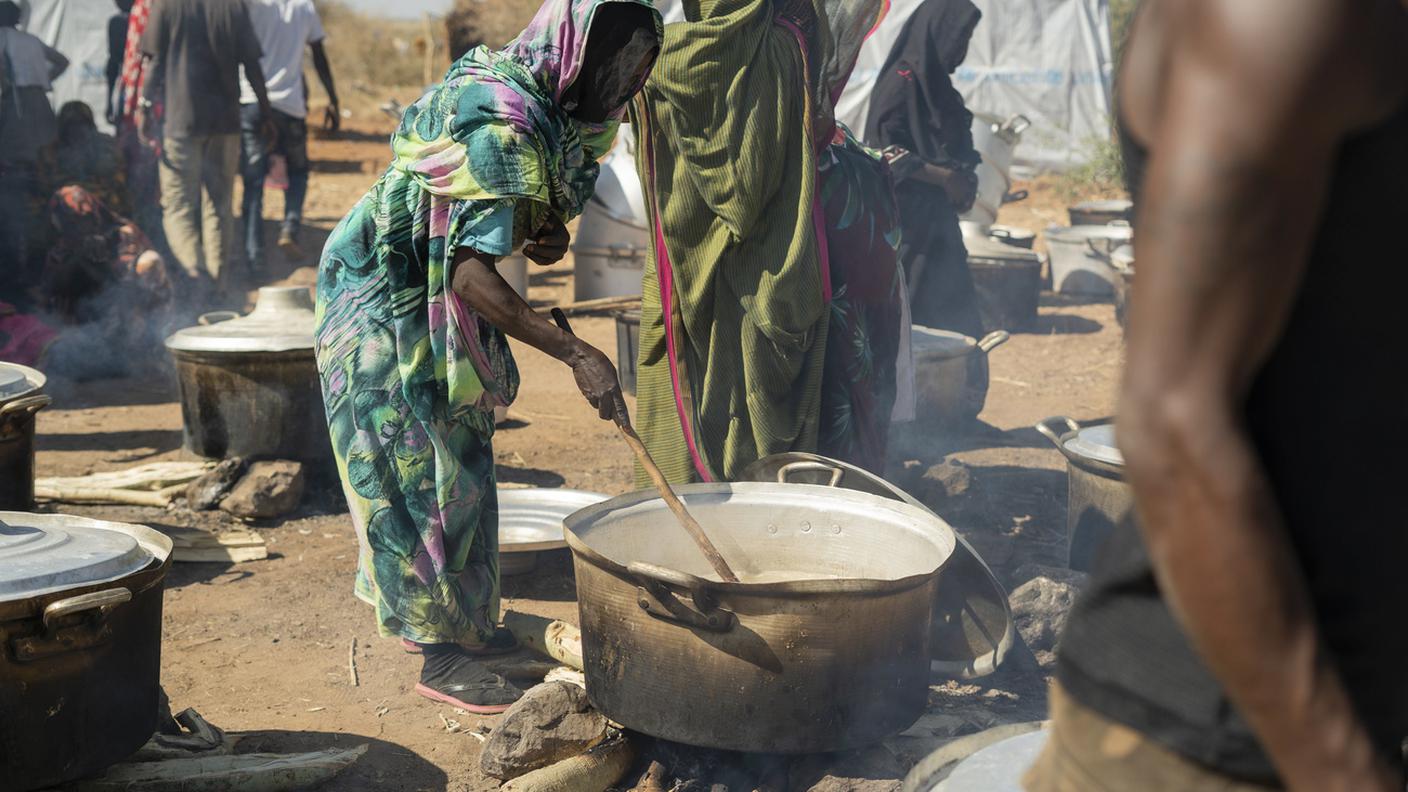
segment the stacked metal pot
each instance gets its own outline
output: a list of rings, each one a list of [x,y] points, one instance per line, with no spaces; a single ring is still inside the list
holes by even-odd
[[[157,725],[163,589],[173,546],[167,537],[149,528],[61,515],[0,512],[0,677],[0,787],[12,792],[26,792],[92,775],[132,754],[153,734]]]
[[[221,458],[233,456],[297,460],[309,464],[315,472],[331,473],[334,465],[314,355],[314,318],[312,297],[304,287],[268,287],[260,289],[255,309],[246,317],[229,312],[203,315],[200,325],[177,331],[165,341],[177,371],[186,449],[202,457]]]
[[[1119,523],[1132,512],[1133,495],[1124,478],[1124,461],[1115,439],[1114,425],[1106,424],[1084,427],[1069,417],[1046,418],[1035,428],[1049,439],[1067,459],[1068,485],[1067,521],[1068,565],[1073,569],[1089,572],[1101,547]]]
[[[51,398],[41,392],[46,382],[44,375],[37,370],[11,363],[0,362],[0,510],[31,510],[34,504],[34,478],[36,414],[50,404]]]

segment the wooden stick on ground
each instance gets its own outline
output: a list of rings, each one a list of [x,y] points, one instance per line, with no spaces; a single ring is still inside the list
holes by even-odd
[[[165,508],[173,501],[171,496],[157,492],[133,490],[94,488],[56,488],[35,484],[35,497],[39,499],[76,504],[114,504]]]
[[[503,619],[504,624],[523,646],[573,668],[580,670],[584,668],[580,630],[574,626],[565,622],[552,620],[542,617],[506,610]]]
[[[359,687],[359,677],[355,659],[356,655],[357,641],[354,635],[351,640],[349,648],[348,659],[349,680],[352,687]]]

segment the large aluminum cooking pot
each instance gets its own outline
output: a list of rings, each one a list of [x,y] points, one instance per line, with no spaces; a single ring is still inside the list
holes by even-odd
[[[1135,272],[1135,265],[1134,249],[1132,245],[1123,245],[1111,252],[1110,260],[1112,267],[1118,275],[1115,284],[1115,296],[1116,318],[1122,330],[1127,327],[1128,307],[1133,287]]]
[[[1010,170],[1016,147],[1024,131],[1031,125],[1026,117],[1018,115],[1006,120],[982,114],[975,114],[972,123],[974,147],[983,158],[975,172],[978,179],[978,187],[974,205],[960,218],[976,224],[984,229],[996,222],[999,210],[1004,203],[1023,198],[1026,194],[1014,195],[1008,193],[1011,187]]]
[[[0,511],[0,695],[0,787],[15,792],[43,788],[94,774],[130,755],[148,740],[157,727],[163,584],[171,562],[171,540],[150,528],[69,516]]]
[[[603,161],[592,198],[587,202],[573,239],[574,271],[574,299],[579,301],[609,297],[639,295],[641,291],[644,266],[650,252],[650,229],[644,196],[635,167],[633,137],[622,133],[610,154]]]
[[[1114,425],[1106,424],[1084,427],[1069,417],[1056,417],[1043,420],[1034,427],[1050,440],[1067,459],[1068,481],[1067,525],[1068,565],[1073,569],[1089,572],[1100,548],[1116,527],[1133,509],[1133,494],[1125,482],[1123,457],[1115,441]]]
[[[955,550],[940,578],[935,596],[930,649],[931,671],[935,677],[968,679],[989,675],[1002,663],[1013,644],[1015,634],[1007,592],[972,546],[954,531]],[[789,452],[766,457],[748,466],[740,475],[740,480],[826,485],[863,492],[898,501],[932,512],[924,504],[893,484],[856,466],[820,455],[797,452]],[[941,530],[952,531],[935,513]]]
[[[1069,218],[1072,226],[1091,225],[1105,225],[1115,223],[1127,223],[1132,220],[1133,204],[1131,200],[1095,200],[1079,203],[1068,207]]]
[[[31,368],[0,361],[0,510],[28,511],[34,506],[34,482],[36,413],[51,404],[51,397],[40,393],[46,381],[43,374]]]
[[[984,407],[989,384],[987,356],[992,350],[1009,340],[1010,336],[1006,331],[994,331],[979,341],[962,334],[914,325],[912,329],[911,344],[915,367],[916,406],[916,422],[925,426],[948,429],[975,419]]]
[[[955,550],[952,536],[930,512],[866,493],[803,485],[741,483],[687,485],[676,490],[744,582],[719,583],[698,549],[654,492],[636,492],[581,510],[566,520],[566,538],[574,556],[588,696],[603,715],[632,729],[663,739],[718,749],[792,754],[837,751],[873,744],[910,726],[927,706],[932,606],[941,571]]]
[[[1133,229],[1126,225],[1086,225],[1070,227],[1051,227],[1045,233],[1050,261],[1053,288],[1058,292],[1099,297],[1110,297],[1114,295],[1117,276],[1110,262],[1110,254],[1117,247],[1132,243]]]
[[[998,330],[1021,331],[1030,329],[1036,324],[1042,281],[1040,257],[1032,251],[986,238],[965,239],[968,255],[968,263],[977,298],[977,306],[984,329],[990,332]]]
[[[178,331],[166,340],[178,377],[186,450],[211,459],[235,456],[298,460],[309,464],[314,471],[328,476],[335,470],[313,350],[313,303],[306,287],[266,287],[260,289],[256,309],[246,317],[213,322]]]

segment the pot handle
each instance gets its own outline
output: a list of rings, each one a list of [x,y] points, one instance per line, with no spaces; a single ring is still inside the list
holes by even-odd
[[[197,318],[197,323],[202,326],[206,326],[239,318],[240,314],[236,311],[230,310],[218,310],[202,314]]]
[[[626,569],[638,581],[637,600],[639,607],[652,617],[711,632],[721,633],[728,632],[737,622],[736,614],[720,607],[709,589],[714,583],[699,577],[679,571],[641,562],[631,562]],[[694,608],[676,598],[670,586],[682,588],[689,592]]]
[[[1007,120],[1002,129],[1012,135],[1017,136],[1022,134],[1031,126],[1031,122],[1029,118],[1021,114],[1017,114]]]
[[[824,472],[830,472],[831,478],[826,486],[835,488],[844,476],[845,470],[841,467],[827,464],[823,462],[803,460],[789,463],[778,469],[777,480],[778,484],[786,484],[790,474],[803,471]]]
[[[1007,192],[1002,196],[1001,203],[1006,204],[1020,202],[1026,200],[1030,195],[1029,191],[1025,189],[1015,191]]]
[[[116,606],[131,601],[133,594],[128,588],[118,588],[98,591],[54,601],[44,608],[43,621],[46,630],[52,631],[58,619],[80,612],[97,609],[106,612]]]
[[[1034,428],[1054,444],[1065,455],[1065,449],[1061,442],[1062,435],[1078,432],[1081,427],[1075,420],[1069,417],[1061,416],[1047,418],[1037,423]],[[1065,429],[1064,433],[1058,431],[1058,426]]]
[[[988,334],[977,344],[978,348],[986,354],[1010,340],[1010,333],[1004,330],[998,330]]]
[[[34,414],[48,406],[52,403],[52,398],[47,395],[40,394],[19,399],[0,406],[0,418],[20,413]]]

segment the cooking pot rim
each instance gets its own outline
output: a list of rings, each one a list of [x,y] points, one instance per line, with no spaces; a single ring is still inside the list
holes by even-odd
[[[903,592],[925,584],[938,576],[954,557],[957,545],[955,541],[942,542],[942,534],[935,534],[936,544],[943,557],[933,570],[891,580],[868,578],[819,579],[763,583],[732,583],[696,577],[693,582],[695,587],[736,597],[756,597],[840,595],[871,596]],[[676,486],[673,490],[687,502],[687,496],[741,493],[795,492],[799,489],[814,490],[819,498],[849,500],[901,513],[921,524],[936,519],[932,512],[906,503],[862,492],[809,484],[783,484],[760,482],[734,482],[730,483],[700,483]],[[622,495],[580,510],[564,519],[564,536],[574,555],[625,580],[636,581],[641,577],[637,572],[593,549],[577,535],[575,528],[612,511],[660,499],[654,490],[642,490]],[[657,579],[653,581],[683,591],[683,586]]]
[[[1069,448],[1071,441],[1076,440],[1083,431],[1109,424],[1093,424],[1085,427],[1069,417],[1061,416],[1044,419],[1034,427],[1048,439],[1067,460],[1069,464],[1079,469],[1107,478],[1124,480],[1123,465],[1104,459],[1079,453]],[[1066,428],[1065,432],[1056,432],[1056,427]]]
[[[15,370],[22,374],[26,381],[26,387],[9,394],[0,394],[0,405],[31,396],[44,388],[47,383],[47,378],[45,374],[31,367],[5,361],[0,361],[0,367]]]

